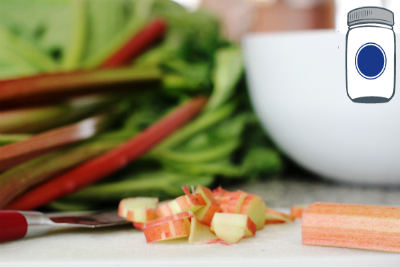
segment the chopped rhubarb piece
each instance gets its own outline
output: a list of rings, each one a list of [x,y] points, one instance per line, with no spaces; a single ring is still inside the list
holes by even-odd
[[[8,206],[8,209],[16,209],[23,210],[36,208],[60,197],[64,196],[93,183],[122,168],[131,161],[141,156],[160,142],[181,126],[198,114],[202,109],[207,101],[207,98],[199,97],[190,100],[184,103],[142,132],[138,134],[131,139],[114,149],[83,164],[33,189],[20,197]],[[8,203],[0,203],[1,208]]]
[[[303,212],[307,207],[309,205],[295,205],[291,207],[291,215],[296,218],[301,219],[302,217]]]
[[[304,211],[302,219],[302,242],[306,245],[328,246],[363,249],[396,252],[400,252],[400,207],[366,205],[327,203],[314,203]]]
[[[183,218],[191,220],[191,219],[194,215],[192,212],[188,211],[186,212],[184,212],[168,216],[164,217],[161,217],[151,221],[145,224],[145,227],[150,226],[153,224],[156,224],[162,221],[168,221],[172,220],[183,219]]]
[[[159,19],[155,19],[148,24],[144,27],[137,33],[130,38],[124,45],[111,55],[102,65],[104,68],[121,66],[130,63],[133,59],[139,55],[147,48],[160,38],[165,32],[166,28],[166,24],[163,20]]]
[[[186,194],[168,202],[169,211],[166,211],[167,214],[170,210],[173,214],[182,213],[180,212],[190,211],[194,212],[207,204],[199,193],[192,194],[187,186],[183,186],[183,190]]]
[[[235,243],[239,241],[243,238],[255,235],[256,229],[256,225],[248,216],[244,214],[222,213],[216,213],[214,215],[211,226],[217,237],[220,239],[230,243]]]
[[[174,239],[185,238],[189,236],[190,232],[190,220],[193,215],[189,212],[182,213],[157,219],[145,224],[143,228],[143,231],[145,235],[146,239],[148,243]]]
[[[157,217],[163,217],[170,216],[174,214],[169,205],[169,201],[166,201],[159,204],[156,209],[156,213]]]
[[[99,133],[99,131],[103,129],[106,124],[106,117],[102,115],[90,118],[89,118],[73,124],[50,130],[33,136],[27,139],[0,147],[0,171],[7,169],[39,155],[61,147],[70,144],[90,138]]]
[[[237,191],[233,192],[228,192],[223,195],[220,199],[219,202],[222,212],[233,213],[240,213],[243,204],[246,197],[247,197],[247,193],[246,193],[242,191]]]
[[[265,211],[266,218],[265,219],[265,224],[271,224],[275,222],[283,222],[281,223],[293,222],[295,219],[295,217],[289,214],[286,214],[282,212],[268,208],[266,208]]]
[[[195,212],[200,209],[200,208],[205,206],[205,202],[198,193],[193,195],[187,195],[181,196],[169,202],[168,205],[173,214],[176,214],[181,212],[190,211]]]
[[[203,224],[194,217],[191,221],[191,226],[189,238],[188,240],[190,244],[204,244],[216,239],[216,236],[210,231],[210,227],[207,225]]]
[[[240,213],[243,214],[247,214],[252,221],[256,224],[258,230],[263,228],[265,223],[266,214],[265,213],[266,206],[263,200],[258,195],[250,194],[248,195],[247,195],[243,202]]]
[[[156,214],[154,209],[150,208],[142,208],[144,209],[129,210],[126,217],[127,220],[132,222],[139,223],[143,223],[156,219]]]
[[[226,195],[226,194],[230,192],[231,191],[228,191],[224,189],[220,186],[218,187],[212,191],[213,196],[216,201],[219,202],[220,202],[227,198]]]
[[[152,220],[156,219],[155,209],[158,202],[157,198],[135,197],[137,198],[127,198],[120,201],[118,208],[118,214],[122,217],[126,218],[129,221],[137,223],[145,223]]]
[[[197,187],[195,192],[201,195],[206,204],[205,206],[200,208],[195,214],[197,219],[201,222],[207,225],[210,225],[212,220],[215,213],[220,211],[220,209],[219,205],[215,199],[211,190],[203,186],[199,185]]]
[[[126,68],[118,68],[82,71],[59,73],[52,73],[5,80],[0,81],[0,102],[2,106],[20,104],[25,105],[32,102],[43,100],[58,98],[62,99],[66,96],[91,93],[109,88],[115,89],[117,85],[128,85],[140,83],[145,83],[157,81],[161,78],[158,68],[136,68],[128,67]]]
[[[232,192],[224,189],[221,186],[217,188],[212,191],[214,197],[220,206],[222,212],[235,213],[240,213],[241,208],[245,198],[246,198],[247,194],[243,191],[236,191]]]

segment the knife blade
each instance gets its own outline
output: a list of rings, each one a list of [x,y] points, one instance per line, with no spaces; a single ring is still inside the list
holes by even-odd
[[[41,212],[33,211],[19,211],[5,210],[0,212],[0,242],[9,241],[24,238],[42,235],[52,230],[75,228],[91,228],[91,229],[124,225],[130,223],[130,222],[119,216],[116,211],[106,212],[102,212],[82,213],[74,215],[68,214],[47,215]]]

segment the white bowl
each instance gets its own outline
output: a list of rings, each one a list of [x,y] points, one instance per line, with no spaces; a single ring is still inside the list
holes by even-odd
[[[306,32],[270,34],[251,34],[245,37],[243,44],[246,64],[246,69],[251,98],[257,114],[269,135],[282,150],[286,154],[299,164],[313,172],[327,178],[354,183],[377,184],[400,184],[400,109],[399,74],[396,80],[396,92],[391,102],[379,104],[362,104],[353,102],[347,97],[345,75],[345,34],[332,31],[310,31]],[[397,55],[400,54],[397,46]]]

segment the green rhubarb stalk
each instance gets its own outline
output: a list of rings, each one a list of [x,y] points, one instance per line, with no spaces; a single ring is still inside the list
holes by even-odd
[[[32,136],[28,134],[0,134],[0,146],[12,143],[17,142],[24,140]]]
[[[72,36],[64,58],[62,64],[63,69],[70,70],[77,69],[82,58],[84,52],[87,32],[88,31],[87,26],[87,0],[74,0],[72,1],[74,17],[73,21],[74,23],[72,31]]]
[[[29,61],[33,66],[37,66],[39,68],[43,71],[52,71],[57,70],[58,66],[52,58],[34,46],[22,39],[16,36],[12,33],[0,25],[0,40],[3,40],[4,43],[12,44],[12,48],[10,45],[9,49],[16,52]]]
[[[178,145],[189,138],[198,133],[202,131],[207,129],[232,115],[236,107],[236,103],[229,103],[211,112],[203,113],[197,118],[180,129],[154,149],[151,155],[155,155],[161,151],[165,149],[171,148]]]
[[[235,165],[230,162],[229,158],[208,162],[189,163],[183,164],[180,162],[168,162],[168,167],[179,172],[184,172],[190,175],[210,175],[214,176],[217,175],[232,179],[245,177],[251,177],[255,174],[262,173],[277,173],[281,168],[281,160],[279,155],[275,150],[262,147],[252,149],[245,157],[241,163]]]
[[[205,186],[210,185],[213,180],[212,176],[205,175],[197,176],[188,176],[185,174],[168,171],[151,171],[127,177],[120,181],[104,184],[93,185],[78,192],[65,197],[65,200],[84,201],[107,201],[112,200],[117,201],[122,198],[143,195],[147,195],[160,197],[165,196],[177,195],[181,193],[181,187],[184,185],[196,185],[200,184]]]
[[[98,139],[68,148],[46,154],[23,163],[6,171],[0,175],[0,203],[7,203],[12,199],[26,191],[28,189],[46,180],[59,173],[75,166],[94,157],[106,152],[122,143],[124,140],[109,140],[102,138],[98,138]]]
[[[230,139],[218,143],[206,148],[200,149],[196,151],[186,151],[172,150],[168,149],[162,150],[155,154],[152,154],[159,159],[169,161],[178,162],[182,164],[206,162],[220,159],[221,158],[228,157],[238,148],[240,144],[240,140],[236,139]]]
[[[77,97],[65,103],[53,106],[46,106],[30,108],[24,108],[4,111],[0,111],[0,133],[32,133],[42,131],[68,123],[72,122],[90,115],[113,102],[113,98],[107,95],[91,95],[89,96]]]

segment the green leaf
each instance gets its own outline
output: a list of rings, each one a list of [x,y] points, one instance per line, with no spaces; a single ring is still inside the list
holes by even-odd
[[[0,23],[3,29],[2,34],[2,39],[7,38],[14,50],[22,55],[43,70],[50,71],[57,68],[56,62],[62,59],[66,50],[70,43],[71,33],[73,21],[73,9],[72,2],[68,0],[13,0],[11,1],[0,1]]]
[[[214,88],[209,101],[206,108],[208,110],[214,109],[227,102],[232,95],[234,94],[236,86],[242,75],[244,67],[241,52],[238,47],[229,47],[218,50],[215,57],[216,65],[213,76]]]
[[[279,154],[276,150],[264,147],[259,147],[255,148],[251,148],[247,153],[244,158],[242,165],[247,175],[252,176],[257,175],[261,173],[276,173],[280,171],[282,167],[282,162]]]
[[[87,0],[87,9],[86,16],[87,27],[86,31],[87,33],[85,47],[85,52],[82,59],[82,63],[92,58],[96,58],[99,53],[102,53],[102,49],[107,45],[118,35],[125,26],[128,18],[125,4],[126,0]]]
[[[139,30],[148,22],[151,17],[151,12],[153,5],[153,0],[129,0],[128,2],[132,7],[132,13],[122,28],[116,33],[114,37],[109,40],[105,40],[98,52],[95,53],[82,62],[82,66],[85,68],[92,68],[97,67],[123,44],[133,35]]]

